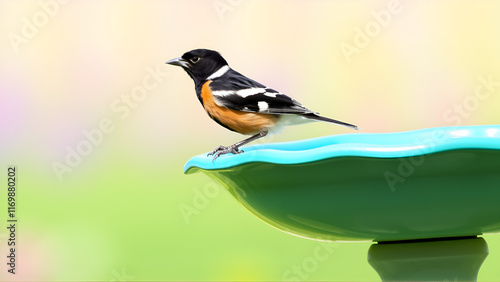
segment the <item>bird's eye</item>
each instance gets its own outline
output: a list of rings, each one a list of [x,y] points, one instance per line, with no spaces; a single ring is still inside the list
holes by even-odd
[[[198,62],[200,59],[200,57],[196,56],[192,58],[191,57],[190,62],[192,62],[194,64]]]

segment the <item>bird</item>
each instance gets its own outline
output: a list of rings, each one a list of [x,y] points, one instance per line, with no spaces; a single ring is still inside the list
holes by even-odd
[[[225,128],[250,137],[229,146],[220,146],[206,155],[213,156],[212,163],[221,155],[230,154],[240,154],[244,152],[240,147],[267,135],[278,133],[286,126],[306,123],[316,121],[320,121],[345,126],[356,130],[360,129],[356,125],[321,116],[316,112],[310,110],[294,99],[280,92],[266,86],[232,69],[218,51],[205,49],[195,49],[184,53],[181,57],[168,60],[166,64],[182,67],[194,82],[197,97],[209,117]]]

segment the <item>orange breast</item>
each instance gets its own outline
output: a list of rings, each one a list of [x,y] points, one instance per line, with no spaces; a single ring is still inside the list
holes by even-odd
[[[217,105],[212,94],[212,92],[209,85],[212,81],[207,81],[202,87],[201,96],[205,110],[209,115],[233,130],[242,134],[256,134],[262,129],[269,128],[275,125],[278,118],[277,116],[269,114],[264,114],[238,111]]]

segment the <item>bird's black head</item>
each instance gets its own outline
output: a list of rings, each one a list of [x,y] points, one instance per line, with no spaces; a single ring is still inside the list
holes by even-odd
[[[183,54],[182,57],[176,58],[165,63],[178,66],[180,66],[186,71],[197,84],[205,80],[214,73],[222,67],[227,65],[226,60],[217,52],[212,50],[202,49],[196,49],[191,51],[190,51]]]

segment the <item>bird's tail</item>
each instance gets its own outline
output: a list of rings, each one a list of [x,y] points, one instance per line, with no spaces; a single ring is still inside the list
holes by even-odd
[[[359,130],[359,128],[355,125],[332,119],[320,116],[316,114],[312,113],[307,113],[309,114],[303,114],[304,117],[310,119],[320,121],[336,124],[344,126],[357,130]]]

